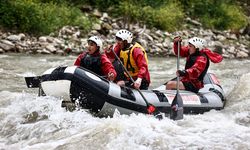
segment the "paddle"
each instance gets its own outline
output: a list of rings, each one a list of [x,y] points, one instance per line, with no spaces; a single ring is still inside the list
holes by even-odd
[[[180,80],[178,75],[177,78],[177,92],[175,96],[173,102],[172,100],[170,115],[170,119],[177,120],[183,119],[183,101],[181,96],[179,92],[179,84]],[[178,48],[177,63],[177,70],[179,70],[180,53],[180,41],[178,41]]]
[[[157,119],[161,120],[163,117],[159,110],[152,104],[151,104],[147,101],[145,97],[142,93],[140,89],[136,89],[142,97],[145,102],[147,106],[148,115],[149,114],[153,114]],[[117,55],[114,50],[114,46],[113,45],[112,51],[118,61],[123,68],[126,73],[129,77],[130,79],[133,83],[134,85],[135,83],[135,81],[134,80],[129,73],[125,67],[122,63],[120,59]]]

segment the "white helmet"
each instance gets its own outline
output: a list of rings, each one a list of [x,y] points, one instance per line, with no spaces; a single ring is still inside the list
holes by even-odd
[[[122,39],[123,41],[126,40],[127,40],[128,43],[131,43],[133,38],[133,35],[130,31],[123,29],[121,30],[120,30],[116,33],[116,37],[118,37]]]
[[[195,46],[194,47],[199,49],[200,51],[203,47],[204,49],[205,43],[206,41],[203,39],[195,37],[192,38],[188,40],[190,41],[187,41],[191,44]]]
[[[92,41],[96,43],[96,44],[99,48],[100,51],[102,51],[102,44],[103,46],[102,41],[98,36],[91,36],[88,40],[88,41]]]

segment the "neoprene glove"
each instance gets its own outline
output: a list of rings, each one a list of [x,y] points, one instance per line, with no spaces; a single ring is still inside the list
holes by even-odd
[[[184,70],[179,70],[177,71],[180,77],[184,76],[188,73]]]

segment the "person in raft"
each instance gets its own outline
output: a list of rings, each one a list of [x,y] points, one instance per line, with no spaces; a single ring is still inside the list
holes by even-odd
[[[177,70],[176,75],[180,77],[180,81],[179,88],[181,90],[193,91],[192,92],[198,93],[199,89],[204,88],[203,79],[208,70],[210,63],[210,59],[213,63],[217,63],[222,62],[223,58],[220,54],[213,52],[205,47],[206,40],[196,37],[189,39],[188,44],[187,46],[181,46],[182,38],[179,36],[174,38],[174,44],[173,46],[174,52],[177,56],[178,50],[178,42],[180,42],[180,57],[186,57],[186,61],[185,68],[184,70]],[[166,85],[166,90],[176,89],[177,81],[173,80],[169,81]]]
[[[107,78],[108,80],[113,81],[115,80],[116,76],[116,72],[112,64],[105,54],[102,49],[102,41],[99,37],[95,36],[91,36],[88,40],[88,46],[87,51],[85,51],[79,55],[75,61],[74,65],[83,67],[101,76],[103,76]]]
[[[133,35],[130,31],[123,29],[119,30],[116,34],[116,43],[108,48],[105,52],[110,60],[116,60],[115,56],[113,52],[117,53],[116,54],[122,62],[122,68],[126,68],[126,69],[135,82],[135,83],[132,82],[129,77],[123,69],[117,67],[120,73],[120,75],[119,74],[117,70],[117,76],[119,76],[123,74],[124,76],[125,74],[124,78],[120,78],[117,82],[118,85],[132,87],[138,89],[148,89],[150,82],[150,76],[148,68],[148,60],[146,52],[144,48],[138,43],[132,43]]]

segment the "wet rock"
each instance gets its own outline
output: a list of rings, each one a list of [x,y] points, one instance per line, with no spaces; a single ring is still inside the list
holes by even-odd
[[[40,37],[39,38],[39,42],[46,42],[47,40],[48,39],[44,36]]]
[[[21,37],[17,35],[11,35],[7,37],[7,40],[9,40],[13,42],[17,42],[21,41]]]
[[[46,48],[47,50],[53,53],[56,53],[57,49],[53,46],[55,45],[47,45]]]
[[[229,47],[227,50],[227,52],[232,54],[236,54],[236,50],[235,47]]]
[[[153,37],[145,33],[144,32],[144,36],[146,37],[146,40],[153,41],[154,40]]]
[[[96,25],[95,23],[92,27],[93,30],[101,30],[101,25],[96,23]]]
[[[15,49],[15,44],[14,44],[11,42],[7,40],[1,40],[0,43],[0,48],[1,48],[5,51],[10,51]]]
[[[45,49],[41,49],[43,50],[39,51],[39,53],[44,54],[51,54],[51,52]]]
[[[18,35],[20,38],[20,40],[25,40],[25,36],[26,38],[25,34],[21,33]]]
[[[217,35],[215,38],[220,41],[225,41],[226,39],[226,37],[222,35]]]
[[[216,52],[220,54],[223,54],[223,44],[221,42],[217,41],[215,41],[214,43],[213,41],[214,48],[214,52]]]
[[[247,53],[243,51],[239,51],[238,53],[237,51],[236,57],[239,58],[247,58],[248,56],[248,54]]]
[[[25,123],[32,123],[37,121],[38,116],[39,116],[37,112],[36,113],[35,111],[31,113],[26,115],[25,117],[24,115],[25,121],[26,119]]]
[[[41,120],[48,119],[48,116],[45,115],[39,116],[38,112],[35,111],[31,112],[31,113],[24,116],[25,120],[23,123],[25,124],[29,123],[33,123]]]
[[[96,17],[101,18],[102,17],[102,13],[97,9],[94,9],[93,13],[92,14]]]
[[[58,44],[63,44],[63,41],[59,39],[55,38],[53,39],[53,43]]]
[[[232,40],[237,40],[237,36],[235,34],[231,34],[226,38]]]

